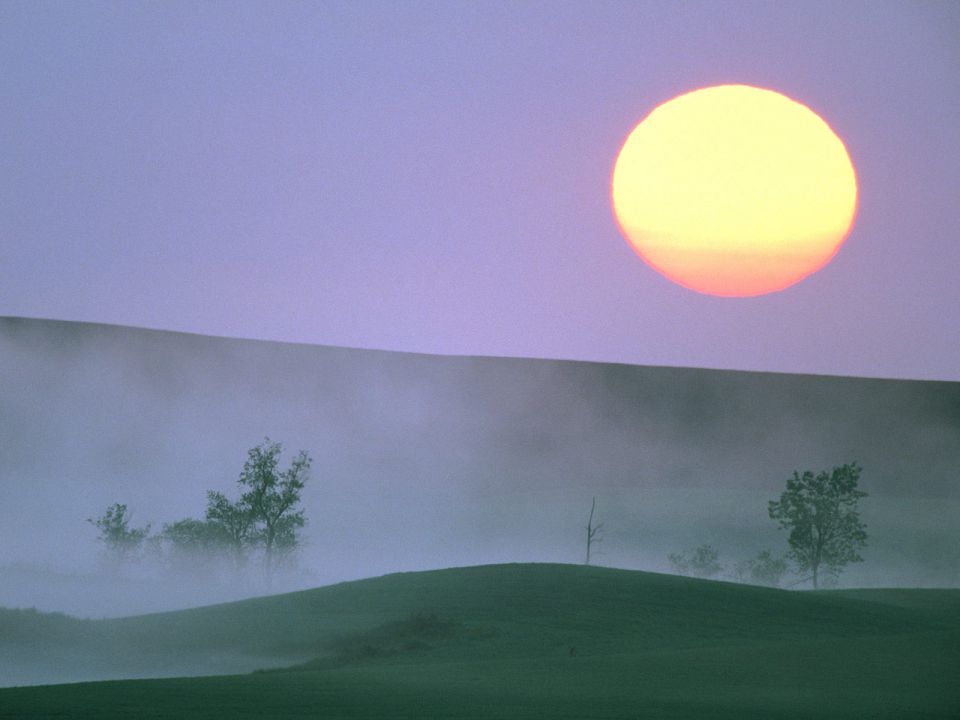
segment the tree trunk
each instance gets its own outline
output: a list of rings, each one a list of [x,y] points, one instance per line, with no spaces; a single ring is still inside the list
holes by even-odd
[[[265,564],[266,585],[269,592],[272,588],[273,562],[273,556],[274,534],[272,529],[268,529],[267,539],[266,537],[264,560]]]
[[[814,590],[818,589],[818,565],[814,565],[812,569],[813,569],[813,584]]]
[[[239,578],[243,571],[245,564],[245,559],[243,547],[239,542],[234,544],[233,553],[234,567],[236,576]]]
[[[585,564],[589,566],[591,558],[591,547],[597,531],[592,524],[595,508],[595,496],[592,501],[591,510],[586,529],[586,553]]]

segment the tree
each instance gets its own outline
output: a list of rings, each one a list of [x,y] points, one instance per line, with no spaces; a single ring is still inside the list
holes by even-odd
[[[858,551],[865,546],[867,537],[865,524],[860,520],[857,502],[868,494],[857,488],[862,469],[854,462],[815,474],[811,471],[794,472],[779,500],[769,502],[769,518],[779,521],[780,528],[789,530],[790,557],[801,572],[811,572],[814,589],[818,588],[821,568],[836,576],[847,563],[863,561]]]
[[[702,544],[692,551],[670,554],[668,558],[674,568],[679,574],[705,578],[715,577],[723,570],[723,566],[719,563],[719,554],[710,544]]]
[[[247,559],[246,550],[255,542],[255,518],[251,507],[242,501],[232,502],[222,493],[208,490],[207,499],[206,520],[218,526],[223,534],[226,542],[232,550],[236,570],[239,572],[245,566]]]
[[[215,551],[221,549],[229,543],[229,538],[221,525],[212,521],[187,518],[173,523],[164,524],[161,536],[178,550],[189,553]]]
[[[750,579],[755,584],[778,588],[783,577],[788,572],[788,561],[783,557],[776,557],[767,549],[758,554],[756,558],[750,562]]]
[[[99,540],[103,542],[114,561],[119,564],[132,560],[136,555],[150,531],[150,525],[140,528],[130,528],[130,521],[131,517],[125,504],[115,503],[107,508],[104,514],[100,518],[86,520],[99,530]]]
[[[306,524],[304,510],[296,508],[300,502],[300,494],[307,480],[312,459],[304,451],[300,451],[287,470],[280,472],[279,459],[283,449],[281,443],[271,443],[267,437],[264,442],[250,450],[238,482],[244,490],[239,501],[239,508],[249,508],[252,519],[257,525],[255,537],[264,548],[264,562],[268,583],[271,577],[277,555],[292,552],[299,544],[298,530]]]
[[[756,555],[756,557],[740,561],[733,565],[730,572],[730,578],[737,582],[778,588],[783,577],[788,572],[788,563],[786,558],[774,556],[769,550],[763,550]]]
[[[768,550],[763,550],[754,558],[739,563],[735,566],[734,571],[736,578],[739,582],[749,582],[756,585],[761,585],[778,588],[783,577],[788,572],[788,563],[785,557],[776,557]]]
[[[158,539],[169,547],[169,560],[174,568],[181,571],[198,572],[208,572],[212,562],[222,559],[225,553],[231,549],[231,539],[222,525],[213,521],[188,518],[169,524],[165,524]]]
[[[592,546],[602,541],[602,536],[600,536],[603,526],[602,522],[594,526],[593,523],[594,514],[595,510],[596,498],[593,497],[590,514],[588,520],[588,524],[586,527],[586,555],[585,564],[589,566],[591,559]]]

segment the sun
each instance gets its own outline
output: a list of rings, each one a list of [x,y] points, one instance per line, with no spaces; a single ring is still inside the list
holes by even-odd
[[[850,233],[857,209],[857,185],[855,171],[844,144],[823,119],[803,104],[771,90],[742,85],[722,85],[692,91],[659,105],[632,130],[619,153],[613,170],[611,192],[614,213],[625,238],[648,264],[674,282],[703,294],[732,297],[756,296],[785,289],[827,265]]]

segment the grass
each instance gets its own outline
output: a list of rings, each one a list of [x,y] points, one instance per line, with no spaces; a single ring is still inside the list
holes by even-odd
[[[180,612],[106,621],[72,621],[57,617],[61,629],[47,633],[30,617],[39,644],[51,654],[64,642],[91,665],[134,660],[137,667],[204,668],[216,657],[261,658],[266,665],[288,664],[289,670],[209,677],[118,681],[0,689],[0,718],[84,717],[97,718],[579,718],[960,718],[960,696],[953,687],[960,672],[960,591],[869,590],[840,592],[791,592],[630,571],[562,565],[502,565],[394,575],[285,595]]]

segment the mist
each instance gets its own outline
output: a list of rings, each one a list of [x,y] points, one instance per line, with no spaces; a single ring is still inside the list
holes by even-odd
[[[105,617],[178,608],[401,571],[502,562],[583,562],[585,523],[594,495],[605,531],[596,564],[667,572],[667,554],[710,542],[728,565],[764,549],[786,552],[786,535],[767,516],[767,502],[778,497],[793,470],[820,470],[856,460],[863,467],[861,512],[869,534],[864,563],[849,566],[839,579],[842,586],[954,587],[960,584],[960,493],[960,383],[866,379],[636,366],[549,360],[437,356],[229,339],[103,325],[5,318],[0,327],[0,605]],[[161,563],[144,562],[119,575],[105,571],[95,528],[88,523],[115,502],[127,504],[136,526],[203,517],[208,489],[232,496],[248,450],[266,438],[284,443],[283,468],[301,448],[314,459],[303,497],[307,521],[297,562],[268,587],[254,572],[239,581],[199,572],[170,573]]]

